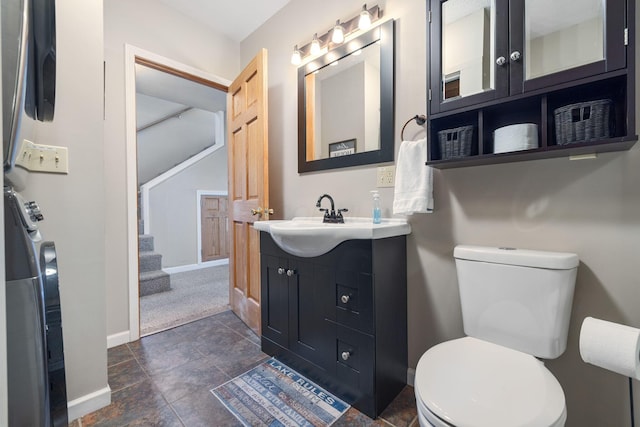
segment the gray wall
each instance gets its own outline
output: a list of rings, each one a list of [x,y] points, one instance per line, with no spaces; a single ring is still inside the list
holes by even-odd
[[[187,18],[157,1],[151,0],[106,0],[104,4],[104,54],[106,62],[106,113],[104,139],[105,149],[105,162],[108,166],[105,172],[106,202],[106,248],[105,252],[107,291],[107,336],[128,331],[129,324],[127,233],[125,122],[124,43],[129,44],[227,79],[232,80],[239,71],[239,45],[201,24]]]
[[[455,244],[503,245],[535,249],[576,252],[581,258],[566,354],[547,364],[565,390],[569,416],[567,426],[603,425],[630,426],[627,378],[582,363],[578,351],[579,329],[584,316],[594,316],[640,328],[640,264],[636,261],[640,250],[640,144],[629,151],[600,155],[594,160],[571,161],[567,158],[435,171],[435,213],[411,216],[412,233],[408,238],[409,348],[409,366],[415,367],[421,354],[432,345],[463,335],[458,289],[452,254]],[[297,115],[296,68],[290,64],[291,46],[308,42],[315,32],[324,32],[337,18],[346,19],[358,14],[362,3],[354,0],[327,0],[310,15],[306,0],[294,0],[241,44],[241,63],[246,64],[262,46],[269,50],[269,112],[270,200],[280,218],[319,214],[314,207],[315,198],[326,191],[334,197],[338,206],[349,208],[351,216],[369,216],[370,194],[376,183],[376,166],[370,166],[299,175],[297,171]],[[396,153],[398,148],[400,127],[409,117],[426,112],[426,48],[425,2],[410,0],[388,0],[380,3],[385,16],[396,18]],[[393,190],[381,188],[383,216],[391,216]],[[404,132],[407,140],[425,136],[414,123]],[[636,399],[635,407],[640,408],[640,399]],[[640,392],[635,381],[637,397]]]
[[[40,204],[45,220],[39,224],[44,239],[54,241],[57,249],[64,339],[68,400],[73,400],[107,387],[106,316],[105,293],[105,154],[102,142],[103,128],[103,10],[101,1],[69,0],[57,3],[57,76],[55,120],[51,123],[37,124],[35,139],[40,144],[64,146],[69,150],[69,175],[31,174],[28,189],[22,192],[27,200],[35,200]]]
[[[225,146],[150,190],[150,219],[151,233],[154,237],[155,251],[163,255],[163,268],[196,264],[198,260],[197,247],[198,238],[197,217],[197,190],[227,191],[227,148]]]

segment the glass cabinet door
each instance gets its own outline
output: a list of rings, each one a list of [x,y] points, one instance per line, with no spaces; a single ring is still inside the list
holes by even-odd
[[[605,0],[538,0],[525,2],[524,15],[524,49],[527,59],[525,63],[525,79],[527,80],[588,64],[604,60],[605,56],[604,52]]]
[[[444,111],[508,95],[508,75],[507,60],[498,52],[507,50],[508,35],[506,31],[508,20],[508,0],[447,0],[431,2],[431,20],[437,24],[431,26],[431,89],[436,92],[430,95],[436,100],[431,111]]]
[[[626,66],[624,46],[624,0],[510,0],[511,33],[509,57],[511,72],[511,82],[510,93],[514,94],[610,71]]]

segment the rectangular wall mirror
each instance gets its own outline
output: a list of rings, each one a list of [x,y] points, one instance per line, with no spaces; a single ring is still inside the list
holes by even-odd
[[[333,49],[298,69],[298,173],[393,161],[394,151],[394,21],[390,20]]]

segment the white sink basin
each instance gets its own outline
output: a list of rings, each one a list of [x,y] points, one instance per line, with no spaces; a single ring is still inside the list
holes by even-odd
[[[328,252],[343,241],[355,239],[378,239],[409,234],[411,230],[410,226],[405,219],[383,219],[381,224],[373,224],[371,218],[345,218],[345,224],[337,224],[323,223],[321,217],[296,217],[291,220],[258,221],[253,224],[254,228],[262,231],[269,232],[278,246],[290,254],[302,257],[315,257]]]

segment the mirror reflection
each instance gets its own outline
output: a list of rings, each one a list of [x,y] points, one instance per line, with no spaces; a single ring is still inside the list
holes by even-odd
[[[307,128],[307,161],[330,158],[380,149],[380,44],[375,42],[305,76],[305,83],[307,104],[312,108],[307,108],[308,122],[314,124],[312,133],[310,127]]]
[[[394,126],[393,119],[394,99],[394,20],[389,20],[332,49],[325,54],[298,68],[298,172],[306,172],[392,161],[394,152]]]
[[[526,57],[526,78],[530,79],[599,61],[604,59],[604,54],[605,0],[539,0],[525,2],[525,49],[527,53]],[[549,10],[553,10],[553,17],[549,16]]]
[[[442,87],[444,100],[453,99],[470,95],[493,89],[495,78],[494,74],[495,40],[495,0],[449,0],[443,3],[442,14]]]

